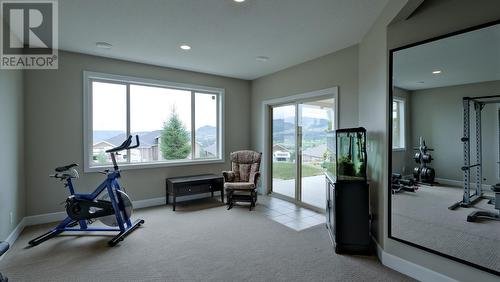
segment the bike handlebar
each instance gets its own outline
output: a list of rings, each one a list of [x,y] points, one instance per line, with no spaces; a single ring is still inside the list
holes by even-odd
[[[139,136],[137,135],[135,136],[136,141],[136,145],[132,146],[131,147],[132,139],[132,135],[130,135],[120,146],[107,150],[106,149],[106,153],[112,153],[124,150],[132,149],[136,148],[140,146]]]

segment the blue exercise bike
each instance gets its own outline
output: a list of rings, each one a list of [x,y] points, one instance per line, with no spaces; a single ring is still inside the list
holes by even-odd
[[[138,227],[144,224],[144,220],[138,219],[132,223],[130,218],[133,210],[131,201],[129,197],[125,192],[121,190],[118,180],[120,177],[120,170],[116,161],[116,154],[121,151],[139,147],[139,138],[136,134],[136,145],[132,146],[132,136],[130,136],[119,146],[105,151],[110,154],[113,165],[113,171],[106,170],[102,173],[107,176],[105,181],[95,189],[95,191],[89,194],[81,194],[75,193],[72,180],[78,178],[78,172],[73,168],[79,165],[73,164],[56,168],[56,174],[50,176],[64,182],[65,187],[68,187],[70,194],[66,201],[66,208],[67,216],[58,226],[46,233],[30,241],[28,245],[35,246],[64,232],[94,231],[103,232],[118,232],[118,234],[107,243],[111,246],[115,246]],[[89,227],[95,220],[98,220],[109,227]]]

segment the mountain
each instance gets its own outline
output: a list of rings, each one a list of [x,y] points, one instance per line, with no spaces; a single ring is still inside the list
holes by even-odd
[[[326,119],[322,119],[306,117],[303,117],[302,119],[302,123],[303,127],[308,128],[316,128],[327,129],[328,127],[329,121]]]
[[[291,130],[295,129],[294,128],[294,123],[292,122],[288,122],[283,119],[273,119],[273,125],[272,123],[273,128],[273,132],[277,133],[280,132]]]
[[[203,147],[207,147],[214,144],[216,142],[217,138],[217,128],[213,126],[206,125],[197,129],[195,133],[196,142],[200,143]]]
[[[217,131],[216,127],[207,125],[202,127],[201,127],[196,130],[196,137],[199,138],[215,137],[217,133]]]

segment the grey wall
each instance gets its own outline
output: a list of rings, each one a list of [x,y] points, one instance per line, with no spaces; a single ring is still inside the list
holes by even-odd
[[[431,163],[436,171],[436,177],[462,182],[463,174],[460,168],[463,164],[463,146],[460,140],[463,134],[463,114],[462,97],[494,95],[500,93],[500,81],[488,82],[420,90],[411,92],[412,102],[411,113],[412,119],[411,128],[413,145],[417,146],[416,141],[421,134],[426,140],[428,145],[436,150],[432,154],[435,160]],[[492,104],[485,107],[482,114],[483,176],[486,184],[494,184],[499,181],[498,174],[498,128],[496,112],[497,104]],[[471,119],[471,148],[474,153],[475,144],[475,119]],[[475,153],[471,156],[475,159]]]
[[[398,22],[388,26],[387,43],[389,49],[402,46],[476,25],[499,19],[500,19],[500,6],[498,0],[483,0],[479,1],[459,0],[426,0],[418,10],[407,20]],[[385,236],[384,250],[389,253],[425,267],[436,271],[461,281],[498,281],[498,277],[492,275],[433,254],[426,252],[390,239]],[[380,192],[386,194],[387,189]]]
[[[330,54],[257,79],[252,82],[251,117],[251,131],[252,149],[259,151],[264,151],[263,137],[263,119],[262,104],[265,100],[284,97],[338,86],[339,94],[339,127],[353,127],[358,125],[358,98],[357,94],[358,90],[357,81],[358,59],[357,55],[358,51],[358,46],[352,46]],[[267,187],[265,187],[260,191],[265,191]],[[265,164],[262,169],[266,169]]]
[[[250,145],[249,126],[250,82],[218,76],[178,70],[67,52],[60,52],[59,70],[49,71],[30,71],[26,72],[25,105],[26,159],[27,215],[34,215],[64,210],[61,203],[67,195],[66,189],[56,180],[48,178],[54,167],[72,162],[83,163],[83,70],[148,78],[183,83],[189,83],[213,87],[225,88],[225,152],[227,157],[232,150],[248,149]],[[121,182],[133,200],[150,199],[165,196],[165,177],[202,173],[216,173],[229,168],[230,164],[226,160],[225,164],[185,166],[136,170],[128,170],[123,173]],[[77,190],[82,192],[91,191],[103,180],[103,175],[96,173],[84,173],[76,183]]]
[[[25,194],[24,177],[23,116],[23,71],[0,70],[0,154],[2,158],[0,165],[0,240],[5,240],[25,215]],[[11,211],[13,216],[13,220],[11,224],[10,215]]]
[[[370,210],[373,217],[372,226],[372,234],[380,246],[384,247],[386,235],[387,209],[387,194],[388,180],[387,157],[388,153],[387,146],[387,131],[388,80],[387,33],[387,26],[404,6],[407,1],[390,0],[378,19],[359,45],[359,125],[367,129],[368,178],[370,185]]]
[[[404,108],[405,116],[405,150],[392,150],[392,172],[401,173],[403,176],[412,174],[412,169],[414,165],[413,158],[413,145],[411,133],[411,122],[413,117],[410,113],[412,109],[411,106],[412,102],[410,93],[404,89],[394,87],[393,91],[393,95],[396,99],[398,97],[404,99],[405,103],[405,110]]]

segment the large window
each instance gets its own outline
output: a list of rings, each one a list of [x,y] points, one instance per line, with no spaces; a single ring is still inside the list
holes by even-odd
[[[85,142],[86,169],[92,171],[92,167],[98,169],[109,166],[111,162],[109,155],[105,151],[122,143],[128,135],[139,135],[141,144],[139,148],[122,152],[116,160],[126,167],[164,166],[222,161],[222,109],[223,89],[181,84],[96,73],[84,72],[85,88]]]
[[[393,139],[393,150],[405,150],[405,103],[404,99],[394,98],[393,101],[392,117],[392,121],[393,131],[392,129],[393,136],[392,141]]]

